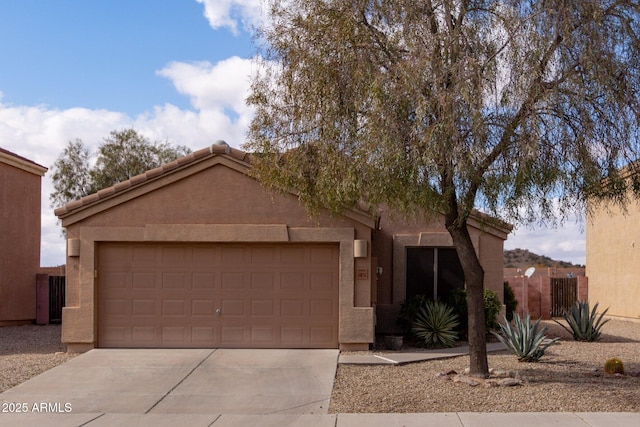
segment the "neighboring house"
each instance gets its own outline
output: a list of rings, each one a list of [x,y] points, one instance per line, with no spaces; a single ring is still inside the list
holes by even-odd
[[[631,199],[625,211],[615,206],[601,206],[588,216],[586,223],[586,273],[589,278],[589,299],[592,305],[599,302],[599,311],[609,308],[607,315],[625,318],[640,319],[640,206],[638,201]]]
[[[339,348],[345,350],[367,350],[377,333],[394,330],[397,310],[407,294],[432,292],[445,295],[450,286],[464,286],[449,236],[440,222],[422,226],[391,220],[386,215],[376,219],[364,211],[350,210],[336,217],[324,212],[311,219],[294,194],[272,194],[246,173],[250,167],[250,156],[221,142],[55,210],[67,232],[67,284],[62,336],[70,351],[83,351],[96,347],[174,347]],[[502,249],[510,227],[484,227],[472,220],[470,229],[486,273],[486,286],[502,294]],[[418,279],[405,283],[405,276]]]
[[[36,275],[40,267],[41,207],[41,180],[48,169],[16,154],[0,148],[0,320],[0,324],[9,324],[31,322],[36,319]]]

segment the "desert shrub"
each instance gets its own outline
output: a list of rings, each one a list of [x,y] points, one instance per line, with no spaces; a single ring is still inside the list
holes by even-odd
[[[517,313],[514,317],[514,327],[505,319],[504,324],[499,324],[502,334],[491,331],[507,348],[511,352],[516,355],[519,361],[524,362],[537,362],[544,354],[546,349],[558,340],[558,338],[552,339],[543,344],[546,338],[545,334],[547,327],[540,328],[540,319],[532,323],[529,313],[522,320]]]
[[[504,302],[506,309],[506,320],[510,322],[513,320],[513,316],[516,310],[518,305],[518,301],[515,296],[515,294],[508,281],[504,281]]]
[[[496,293],[490,290],[484,289],[484,302],[485,326],[487,331],[498,328],[497,316],[499,313],[502,305]],[[455,312],[459,316],[460,324],[458,330],[462,335],[467,335],[468,323],[468,313],[466,301],[466,291],[459,289],[452,293],[452,294],[447,302],[452,306]]]
[[[569,326],[568,327],[555,320],[554,321],[570,333],[576,341],[597,341],[601,335],[601,330],[604,325],[609,319],[603,320],[603,316],[607,313],[608,308],[598,316],[597,311],[598,303],[595,304],[592,310],[589,309],[589,303],[585,301],[576,301],[569,310],[565,310],[563,317]]]
[[[624,366],[622,361],[621,360],[616,358],[612,358],[612,359],[607,360],[604,365],[604,371],[609,374],[614,374],[618,373],[620,374],[624,374]]]
[[[501,301],[496,293],[490,290],[484,289],[484,302],[485,320],[485,324],[487,331],[498,328],[499,324],[498,325],[497,317],[501,309],[502,305]]]
[[[451,347],[456,342],[458,335],[456,328],[458,325],[458,317],[451,306],[445,303],[437,301],[427,301],[425,305],[419,309],[415,320],[412,324],[412,332],[420,341],[424,345],[428,347]]]
[[[412,334],[412,325],[418,313],[426,304],[430,299],[424,295],[417,295],[407,299],[401,303],[398,323],[405,335],[410,337]]]

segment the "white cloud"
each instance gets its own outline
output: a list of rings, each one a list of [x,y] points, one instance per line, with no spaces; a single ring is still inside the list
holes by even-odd
[[[235,56],[218,62],[214,65],[208,62],[197,62],[191,63],[173,62],[157,72],[161,76],[169,78],[180,93],[189,96],[193,107],[201,110],[210,109],[227,108],[240,115],[248,113],[249,109],[244,102],[248,93],[254,60],[250,59],[243,59]]]
[[[227,28],[235,34],[238,35],[238,24],[240,23],[244,29],[249,29],[253,26],[258,26],[262,18],[262,13],[261,0],[196,0],[200,3],[204,5],[204,15],[213,29]]]
[[[16,106],[4,103],[0,96],[0,146],[10,151],[50,168],[69,141],[80,137],[92,153],[111,131],[132,126],[151,140],[167,140],[171,143],[185,145],[194,150],[206,147],[219,139],[223,139],[238,149],[244,142],[246,131],[253,112],[244,103],[249,87],[249,76],[251,61],[238,58],[231,58],[217,64],[199,63],[194,64],[174,63],[170,64],[158,73],[172,80],[178,91],[190,97],[194,110],[183,110],[171,104],[156,106],[151,111],[133,118],[124,113],[104,110],[93,110],[81,108],[57,109],[43,105],[35,106]],[[63,264],[65,253],[64,243],[49,201],[49,195],[54,188],[48,172],[42,181],[42,236],[41,265],[46,266]]]

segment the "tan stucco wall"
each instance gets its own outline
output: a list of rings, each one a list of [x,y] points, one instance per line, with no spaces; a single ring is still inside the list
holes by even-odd
[[[640,203],[633,201],[627,207],[627,213],[623,214],[619,208],[611,207],[609,212],[605,209],[600,209],[595,213],[587,218],[586,231],[586,274],[589,279],[589,300],[592,304],[599,303],[599,309],[603,310],[609,306],[608,315],[640,319]]]
[[[46,169],[37,167],[27,163],[23,165],[20,160],[3,157],[0,160],[0,229],[0,322],[31,321],[36,318],[36,275],[40,266],[41,206],[41,177]]]
[[[453,247],[452,238],[446,230],[442,216],[424,221],[408,220],[401,217],[383,215],[380,221],[380,229],[375,231],[373,245],[373,256],[377,257],[383,272],[378,278],[377,289],[377,324],[376,333],[390,333],[399,331],[396,321],[400,308],[400,304],[404,301],[406,288],[405,275],[406,262],[405,255],[405,248],[416,246]],[[506,234],[500,237],[476,227],[468,226],[472,241],[485,272],[484,287],[498,293],[499,298],[503,300],[503,245]]]
[[[374,315],[371,305],[364,307],[355,285],[356,263],[362,263],[361,259],[354,259],[353,245],[356,238],[371,242],[371,226],[343,216],[337,217],[322,214],[311,220],[293,195],[275,195],[270,193],[224,158],[214,158],[158,180],[88,207],[63,218],[63,226],[67,227],[67,239],[80,239],[80,257],[67,257],[67,306],[63,312],[63,341],[69,345],[70,350],[85,350],[96,345],[97,322],[94,279],[96,241],[199,242],[335,242],[340,244],[339,344],[344,348],[368,348],[374,337]],[[362,292],[371,287],[368,281]]]

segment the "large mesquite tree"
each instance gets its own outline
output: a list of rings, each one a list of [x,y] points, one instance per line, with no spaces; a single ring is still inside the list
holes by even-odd
[[[467,222],[474,207],[513,223],[563,220],[569,212],[585,209],[587,199],[611,199],[623,203],[627,184],[638,193],[640,186],[620,178],[617,169],[637,159],[640,100],[639,6],[637,1],[427,0],[291,0],[270,2],[267,20],[257,37],[263,44],[263,58],[248,101],[256,110],[246,147],[258,154],[253,172],[273,189],[294,189],[311,211],[325,205],[337,212],[365,199],[374,206],[380,202],[411,215],[443,214],[465,274],[469,320],[470,368],[473,375],[487,375],[483,299],[484,273],[469,236]]]

